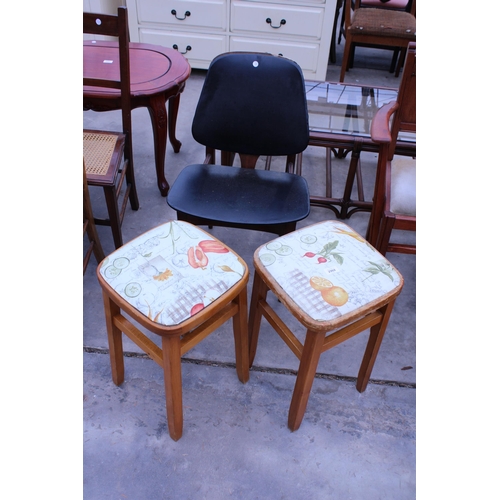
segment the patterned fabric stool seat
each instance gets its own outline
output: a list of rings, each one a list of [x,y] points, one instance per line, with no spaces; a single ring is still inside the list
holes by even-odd
[[[403,287],[403,278],[393,266],[358,234],[345,224],[335,220],[329,220],[300,229],[271,241],[257,249],[254,255],[255,273],[249,317],[250,351],[250,367],[253,363],[256,352],[261,320],[263,315],[300,361],[296,382],[289,411],[288,426],[293,432],[299,428],[303,418],[321,353],[370,328],[370,335],[358,375],[356,388],[360,393],[365,390],[396,299]],[[270,289],[281,302],[307,330],[304,345],[265,300]]]
[[[170,436],[177,441],[182,435],[183,418],[182,409],[181,356],[188,351],[225,322],[232,318],[235,343],[237,376],[244,384],[249,378],[247,311],[247,295],[248,269],[244,261],[228,247],[198,227],[182,221],[170,221],[147,232],[121,247],[105,259],[97,269],[98,280],[102,288],[107,327],[113,382],[119,386],[124,380],[122,333],[124,333],[164,369],[167,417]],[[128,315],[148,331],[161,337],[161,349],[120,312]]]

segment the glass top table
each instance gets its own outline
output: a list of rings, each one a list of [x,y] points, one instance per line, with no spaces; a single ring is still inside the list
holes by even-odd
[[[357,211],[370,211],[372,203],[364,200],[359,158],[361,151],[378,152],[378,145],[371,140],[370,133],[371,122],[377,110],[386,104],[397,99],[398,89],[330,82],[305,81],[305,85],[309,116],[310,138],[309,145],[329,148],[337,158],[343,158],[351,151],[351,161],[343,198],[332,198],[331,167],[331,157],[329,152],[326,156],[326,196],[311,196],[311,204],[328,208],[334,211],[339,218],[347,218]],[[404,132],[398,138],[396,153],[408,156],[416,156],[416,134]],[[352,189],[355,178],[357,178],[358,200],[351,200]],[[301,174],[302,165],[300,156],[297,166],[297,173]]]

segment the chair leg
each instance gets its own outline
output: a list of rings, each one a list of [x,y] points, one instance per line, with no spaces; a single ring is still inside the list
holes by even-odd
[[[405,48],[401,49],[399,57],[395,71],[395,77],[398,77],[401,70],[406,57],[407,50],[408,49]]]
[[[325,180],[326,184],[325,195],[328,199],[332,197],[332,171],[331,156],[332,152],[331,148],[326,148],[326,176]]]
[[[258,273],[254,272],[254,277],[249,316],[248,329],[250,338],[249,345],[249,366],[251,367],[255,358],[262,317],[262,310],[259,306],[259,302],[261,301],[265,302],[269,289]]]
[[[120,215],[116,193],[116,190],[114,186],[104,188],[104,191],[108,214],[114,242],[116,250],[123,245],[123,242],[121,230],[121,224]]]
[[[362,146],[362,142],[355,138],[354,146],[351,153],[351,158],[347,177],[343,196],[342,200],[342,204],[340,218],[342,219],[346,219],[348,215],[348,210],[350,205],[352,194],[353,187],[356,177],[360,159],[360,155]]]
[[[335,46],[337,35],[337,26],[339,19],[341,16],[341,12],[343,4],[343,0],[337,0],[336,5],[332,34],[329,57],[332,64],[336,63],[336,44]],[[340,44],[340,40],[338,43]]]
[[[344,50],[341,69],[339,80],[341,82],[345,81],[344,80],[345,74],[348,69],[349,60],[350,56],[351,48],[351,42],[349,37],[347,35],[345,42]]]
[[[123,168],[126,168],[125,175],[128,187],[130,185],[129,199],[131,206],[132,210],[139,210],[139,202],[136,187],[134,170],[133,157],[133,152],[131,136],[131,124],[129,116],[128,124],[124,121],[124,130],[127,130],[124,155],[124,163]]]
[[[382,215],[382,218],[380,224],[379,233],[377,239],[374,246],[382,255],[386,255],[392,231],[394,227],[395,219],[392,217],[387,217],[386,215]]]
[[[104,307],[107,331],[111,369],[113,382],[118,386],[122,384],[124,380],[124,366],[123,349],[122,334],[121,330],[114,325],[113,318],[120,314],[120,307],[114,303],[107,294],[103,293]]]
[[[246,383],[249,379],[249,344],[248,333],[247,310],[247,297],[246,288],[244,288],[235,300],[238,305],[238,313],[233,318],[233,329],[235,345],[235,351],[236,367],[238,378],[242,383]]]
[[[289,410],[288,426],[291,431],[295,431],[300,427],[306,408],[320,356],[322,351],[325,337],[325,332],[316,332],[309,330],[307,332],[296,381]]]
[[[382,340],[395,303],[395,299],[382,308],[383,316],[381,322],[370,329],[370,335],[358,375],[356,387],[361,394],[366,389]]]
[[[183,428],[182,388],[181,360],[180,343],[180,337],[162,337],[163,365],[166,402],[167,419],[170,437],[175,441],[179,440],[182,436]]]
[[[129,199],[132,210],[139,210],[139,202],[138,197],[135,180],[135,175],[133,169],[132,163],[130,162],[127,168],[126,175],[127,185],[130,186]]]
[[[105,257],[94,220],[91,202],[85,172],[85,165],[84,168],[83,205],[83,216],[84,222],[87,221],[86,230],[91,248],[92,251],[98,263],[100,263]],[[87,266],[85,264],[84,269],[84,273]]]
[[[367,230],[365,237],[366,241],[370,243],[374,248],[376,244],[376,239],[378,235],[378,228],[376,227],[377,223],[379,226],[380,222],[381,221],[377,220],[376,221],[374,210],[376,208],[375,205],[372,209],[369,220]]]
[[[389,72],[392,73],[395,71],[398,58],[400,50],[401,49],[397,48],[395,49],[394,49],[390,67]]]

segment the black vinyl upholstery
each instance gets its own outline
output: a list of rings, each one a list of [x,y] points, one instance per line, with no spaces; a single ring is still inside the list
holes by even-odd
[[[234,52],[220,55],[212,61],[207,74],[193,121],[192,130],[194,139],[208,148],[225,152],[256,156],[287,156],[287,160],[307,148],[309,137],[308,114],[302,70],[295,62],[271,54]],[[310,208],[308,187],[305,179],[292,173],[250,168],[201,164],[194,164],[183,168],[169,191],[167,202],[176,211],[179,219],[199,225],[234,227],[265,231],[281,235],[294,230],[296,222],[308,216]]]
[[[309,132],[307,106],[302,71],[296,63],[290,60],[264,53],[231,53],[221,55],[214,59],[207,74],[194,117],[192,128],[193,137],[200,143],[219,150],[248,154],[272,156],[295,154],[303,151],[307,146],[309,139]]]

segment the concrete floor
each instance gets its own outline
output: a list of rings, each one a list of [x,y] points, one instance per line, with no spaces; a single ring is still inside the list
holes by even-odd
[[[413,499],[416,495],[416,313],[415,256],[388,254],[388,258],[406,279],[403,291],[398,299],[366,391],[359,395],[354,385],[368,331],[323,354],[302,425],[294,434],[287,429],[287,414],[299,362],[274,331],[263,321],[256,359],[247,384],[240,384],[235,374],[232,333],[226,324],[187,354],[183,364],[184,436],[176,443],[170,439],[167,428],[162,370],[126,338],[123,346],[127,352],[125,382],[117,388],[111,379],[101,295],[95,274],[97,265],[93,259],[83,280],[83,362],[84,496],[85,500],[118,499],[298,499]],[[137,188],[141,206],[138,211],[127,210],[122,229],[125,242],[176,215],[158,192],[154,170],[153,141],[149,115],[145,109],[133,110],[133,141]],[[166,177],[171,184],[184,165],[202,162],[205,149],[191,138],[190,125],[205,73],[194,69],[182,95],[176,135],[182,142],[181,152],[175,154],[169,144],[166,157]],[[397,87],[400,79],[389,73],[390,52],[358,49],[355,67],[347,73],[346,82],[366,83],[376,86]],[[273,235],[215,227],[213,234],[228,244],[251,265],[254,250]],[[309,147],[304,153],[303,170],[312,194],[324,194],[325,149]],[[102,129],[118,127],[119,113],[84,112],[84,127]],[[372,189],[377,155],[365,153],[361,160],[367,197]],[[350,157],[343,160],[333,159],[334,192],[341,192]],[[335,216],[332,211],[312,207],[309,217],[299,223],[300,227]],[[346,222],[364,235],[369,214],[356,213]],[[106,254],[114,250],[110,230],[99,226],[99,233]],[[329,68],[327,80],[338,81],[343,45],[338,48],[337,63]],[[99,198],[93,193],[96,213],[101,209]],[[292,329],[300,336],[302,329],[296,322]]]

